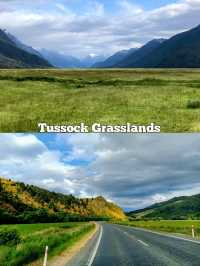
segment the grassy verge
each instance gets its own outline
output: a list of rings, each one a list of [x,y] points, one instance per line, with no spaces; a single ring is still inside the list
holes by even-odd
[[[156,231],[172,233],[185,235],[190,236],[192,235],[192,225],[194,225],[196,237],[199,238],[200,236],[200,221],[192,220],[163,220],[161,221],[143,221],[123,222],[119,224],[135,227],[143,228]]]
[[[13,245],[0,245],[0,266],[21,266],[26,265],[44,256],[45,245],[49,245],[49,258],[60,253],[72,245],[87,233],[94,228],[94,224],[84,223],[64,223],[62,224],[51,224],[29,225],[25,225],[7,226],[8,230],[12,228],[17,229],[20,235],[22,240],[17,246]],[[1,230],[6,227],[0,227],[0,231]]]
[[[14,132],[39,131],[37,126],[39,122],[45,122],[49,124],[68,124],[72,125],[84,122],[89,126],[97,122],[107,125],[122,124],[129,122],[133,124],[146,125],[153,122],[161,126],[161,132],[200,132],[200,85],[199,70],[189,70],[185,69],[177,70],[142,70],[126,69],[122,70],[118,69],[112,70],[55,70],[0,70],[0,132]]]

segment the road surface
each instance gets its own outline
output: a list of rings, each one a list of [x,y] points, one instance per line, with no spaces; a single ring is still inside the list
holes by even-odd
[[[159,234],[140,229],[117,225],[110,224],[101,224],[100,230],[88,244],[71,262],[72,263],[65,266],[143,266],[200,266],[200,242],[166,235],[164,234]]]

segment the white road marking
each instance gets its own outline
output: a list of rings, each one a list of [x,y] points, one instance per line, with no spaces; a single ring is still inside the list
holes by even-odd
[[[100,230],[100,232],[97,242],[93,251],[92,255],[87,264],[87,266],[92,266],[93,263],[97,252],[100,244],[103,232],[103,229],[101,225]]]
[[[143,241],[138,239],[137,241],[144,245],[145,246],[149,247],[149,245]]]
[[[134,235],[130,235],[128,232],[124,231],[120,230],[122,229],[116,228],[118,230],[123,233],[130,238],[139,242],[144,245],[144,246],[149,247],[149,245],[143,241],[139,239],[135,238],[135,236]]]
[[[200,245],[200,241],[196,240],[189,239],[181,237],[175,236],[176,235],[171,235],[167,234],[154,231],[141,228],[132,227],[130,226],[120,225],[118,226],[124,227],[135,230],[140,231],[147,232],[155,234],[166,237],[180,240],[185,241],[186,241],[198,244]]]

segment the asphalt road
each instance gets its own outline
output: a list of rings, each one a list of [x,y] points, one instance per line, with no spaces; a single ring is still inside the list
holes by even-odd
[[[108,224],[102,224],[101,229],[88,244],[78,255],[71,265],[76,266],[150,266],[200,266],[200,242],[168,236],[164,234],[158,234],[139,229],[124,226]]]

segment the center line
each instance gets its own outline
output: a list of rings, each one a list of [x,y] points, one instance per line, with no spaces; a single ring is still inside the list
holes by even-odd
[[[138,243],[139,242],[145,246],[149,247],[149,245],[143,241],[138,239]]]
[[[122,232],[127,236],[130,238],[139,242],[143,245],[147,247],[149,247],[149,245],[143,241],[139,239],[137,239],[132,235],[129,234],[125,231],[120,230],[122,229],[116,228],[118,230]]]

